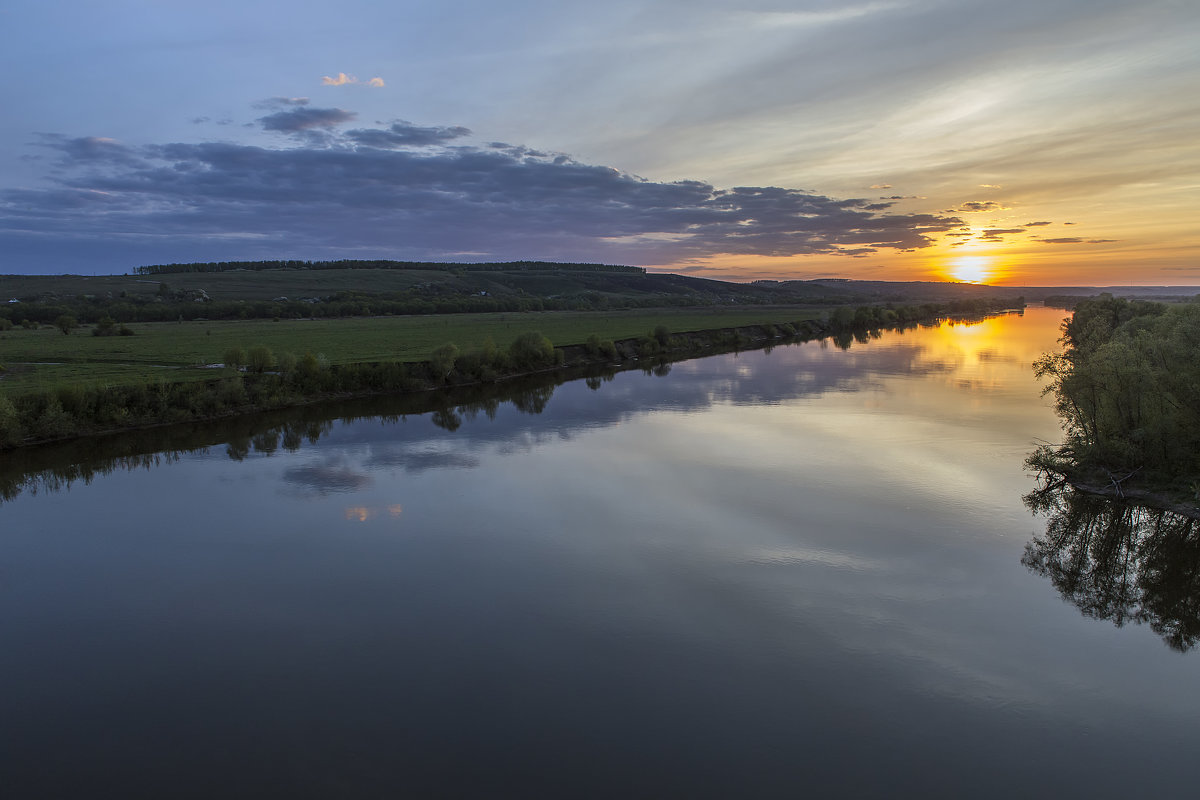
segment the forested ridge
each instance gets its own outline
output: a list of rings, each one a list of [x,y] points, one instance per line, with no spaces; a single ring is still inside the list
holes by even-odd
[[[221,272],[243,270],[254,271],[288,269],[326,270],[359,269],[428,270],[457,271],[501,271],[546,270],[584,272],[607,272],[637,274],[645,274],[645,267],[588,263],[528,261],[498,262],[426,262],[383,260],[360,260],[342,259],[329,261],[291,260],[276,260],[178,263],[140,266],[134,269],[134,275],[154,275]]]

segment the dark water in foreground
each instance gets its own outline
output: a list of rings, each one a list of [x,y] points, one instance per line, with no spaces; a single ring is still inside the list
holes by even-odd
[[[1034,484],[1021,462],[1036,440],[1056,440],[1059,429],[1028,364],[1056,341],[1060,312],[1031,308],[1025,315],[890,335],[843,350],[811,343],[679,363],[657,375],[634,372],[532,392],[511,403],[399,418],[369,418],[246,435],[142,469],[119,469],[52,490],[43,482],[0,505],[0,793],[5,797],[403,797],[1192,796],[1200,717],[1197,652],[1172,644],[1162,620],[1200,602],[1173,583],[1166,612],[1154,597],[1129,595],[1131,573],[1081,546],[1094,571],[1071,578],[1079,549],[1021,503]],[[1126,613],[1105,613],[1124,596]]]

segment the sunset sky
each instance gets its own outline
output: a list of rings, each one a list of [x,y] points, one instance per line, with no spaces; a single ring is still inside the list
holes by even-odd
[[[899,280],[963,280],[1036,285],[1200,284],[1200,3],[1195,0],[905,0],[873,2],[797,0],[542,1],[453,0],[316,3],[16,0],[0,6],[0,273],[121,273],[141,264],[242,259],[560,260],[633,264],[725,279],[842,277]]]

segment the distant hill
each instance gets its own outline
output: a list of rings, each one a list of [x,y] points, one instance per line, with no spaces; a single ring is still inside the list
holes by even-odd
[[[90,322],[108,315],[118,322],[173,319],[283,318],[409,314],[758,305],[913,304],[1016,297],[1066,306],[1106,290],[1094,287],[1000,287],[960,283],[864,281],[847,279],[736,282],[650,271],[636,266],[532,261],[467,263],[342,260],[321,262],[295,261],[221,262],[141,266],[130,276],[0,276],[0,316],[15,324],[25,319],[47,323],[65,312]],[[1115,295],[1163,300],[1189,299],[1197,293],[1196,287],[1124,287],[1107,289]]]
[[[499,262],[422,262],[385,260],[346,260],[324,261],[284,260],[265,260],[261,261],[200,262],[139,266],[133,271],[137,276],[240,271],[295,270],[427,270],[450,271],[497,271],[501,272],[530,271],[613,272],[643,274],[647,271],[642,267],[623,265],[529,261]]]

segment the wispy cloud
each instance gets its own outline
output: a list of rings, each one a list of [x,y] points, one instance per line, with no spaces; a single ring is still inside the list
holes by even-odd
[[[1076,237],[1059,237],[1057,238],[1044,238],[1036,240],[1043,243],[1054,244],[1091,244],[1110,243],[1117,240],[1111,239],[1087,239]]]
[[[1023,228],[1008,228],[1004,229],[998,228],[989,228],[982,231],[980,238],[983,241],[992,241],[990,242],[1002,241],[1002,237],[1014,234],[1022,233],[1026,230]]]

